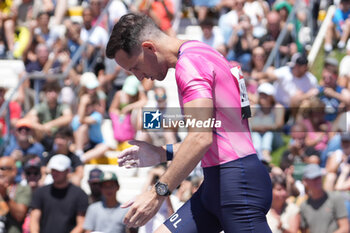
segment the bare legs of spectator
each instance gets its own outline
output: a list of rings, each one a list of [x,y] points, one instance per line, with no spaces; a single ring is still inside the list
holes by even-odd
[[[66,13],[67,9],[67,0],[58,0],[57,3],[55,10],[55,15],[54,13],[55,19],[54,24],[56,25],[60,25],[63,21],[63,19]]]
[[[8,49],[12,55],[14,48],[14,38],[15,24],[13,20],[11,19],[9,19],[4,22],[4,28],[6,40],[8,47]]]
[[[80,126],[79,127],[74,133],[75,149],[75,151],[76,155],[80,157],[81,160],[82,158],[84,145],[88,142],[88,132],[89,128],[87,124],[84,124]]]
[[[98,144],[92,149],[86,152],[82,157],[82,162],[85,162],[83,163],[90,161],[92,159],[98,158],[103,156],[109,149],[110,148],[106,145],[102,143]]]

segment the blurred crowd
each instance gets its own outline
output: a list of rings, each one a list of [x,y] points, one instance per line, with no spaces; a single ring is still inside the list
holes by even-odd
[[[116,173],[95,168],[90,171],[88,179],[90,194],[81,189],[85,166],[112,151],[120,151],[130,146],[127,142],[133,139],[142,140],[158,145],[179,142],[181,137],[176,128],[167,131],[152,133],[142,130],[142,107],[155,107],[166,113],[173,89],[146,79],[140,81],[113,61],[105,57],[105,47],[114,24],[127,12],[138,12],[149,15],[166,34],[187,39],[198,39],[215,48],[235,66],[240,66],[245,79],[253,116],[250,120],[253,142],[259,157],[271,174],[273,189],[273,203],[267,217],[272,232],[349,232],[350,191],[350,0],[329,1],[285,0],[107,0],[0,0],[0,59],[22,61],[26,69],[18,77],[23,82],[0,117],[0,232],[51,232],[152,232],[198,190],[203,178],[200,166],[190,175],[166,201],[153,219],[140,229],[127,229],[122,220],[127,210],[122,208],[116,194],[121,187]],[[334,4],[336,13],[327,27],[323,45],[319,54],[322,54],[321,65],[316,67],[319,77],[311,71],[307,56],[324,19],[325,12]],[[165,171],[167,163],[150,169],[143,189],[149,189]],[[6,101],[9,89],[7,83],[0,78],[0,107]],[[271,53],[275,58],[273,63],[267,63]],[[185,29],[196,27],[195,33]],[[62,78],[56,78],[63,73],[67,76]]]

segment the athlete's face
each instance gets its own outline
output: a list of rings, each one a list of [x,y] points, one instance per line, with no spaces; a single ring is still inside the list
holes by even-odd
[[[115,61],[122,67],[128,71],[132,72],[140,81],[145,78],[149,78],[147,79],[162,81],[165,77],[167,73],[168,69],[165,62],[161,57],[159,53],[155,50],[154,46],[149,43],[144,42],[140,51],[130,56],[123,50],[118,51],[115,56]]]

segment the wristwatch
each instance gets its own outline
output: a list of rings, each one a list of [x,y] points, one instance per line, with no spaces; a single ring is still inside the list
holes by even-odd
[[[155,185],[155,189],[157,194],[161,196],[168,196],[172,193],[169,190],[168,185],[159,181],[157,181]]]

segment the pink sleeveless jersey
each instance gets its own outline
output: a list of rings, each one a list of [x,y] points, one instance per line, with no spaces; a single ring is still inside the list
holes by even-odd
[[[178,87],[180,105],[182,106],[188,102],[200,98],[209,98],[213,100],[214,109],[213,112],[215,119],[221,121],[221,127],[214,130],[213,137],[213,143],[202,159],[202,167],[211,167],[231,161],[256,153],[252,142],[247,119],[242,119],[241,114],[241,102],[239,85],[237,80],[231,73],[231,67],[227,60],[218,52],[209,46],[199,41],[187,41],[180,47],[178,60],[176,66],[176,79]]]

